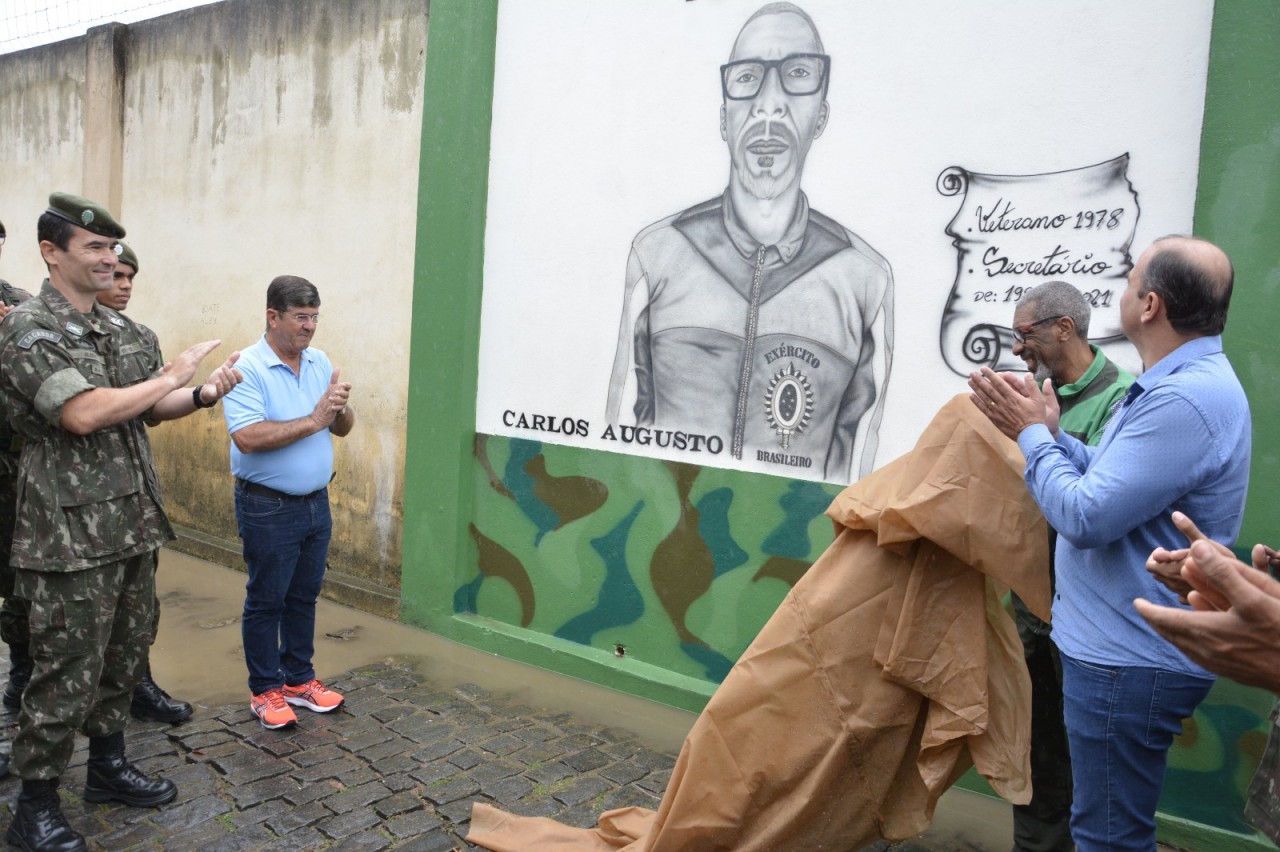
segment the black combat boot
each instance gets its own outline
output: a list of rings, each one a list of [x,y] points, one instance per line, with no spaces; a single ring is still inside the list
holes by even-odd
[[[145,667],[143,679],[134,689],[131,705],[131,715],[136,719],[147,721],[157,721],[177,724],[190,718],[193,712],[191,704],[173,698],[154,682],[149,663]]]
[[[89,757],[87,763],[87,778],[83,796],[85,801],[99,803],[113,800],[137,807],[152,807],[171,802],[177,795],[176,785],[165,779],[152,779],[128,762],[125,757],[123,731],[106,737],[90,737],[89,742]]]
[[[12,821],[6,833],[7,843],[29,852],[77,852],[87,849],[84,838],[70,827],[61,811],[58,793],[59,779],[43,780],[30,780],[24,779]]]
[[[9,681],[4,691],[2,700],[5,707],[15,712],[21,709],[21,701],[23,693],[32,675],[34,664],[29,652],[28,644],[16,644],[9,645],[10,662]]]

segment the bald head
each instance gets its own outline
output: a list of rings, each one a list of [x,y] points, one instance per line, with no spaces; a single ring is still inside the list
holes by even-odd
[[[804,10],[789,2],[769,3],[760,8],[747,19],[735,41],[730,61],[757,56],[754,46],[743,45],[745,41],[750,43],[760,30],[767,32],[777,41],[779,30],[802,42],[803,52],[824,53],[821,37],[811,17]],[[788,20],[776,21],[761,20],[773,16],[796,16]]]
[[[1140,295],[1153,292],[1161,297],[1170,324],[1178,333],[1188,336],[1211,336],[1221,334],[1225,326],[1234,280],[1234,270],[1228,257],[1219,247],[1205,240],[1193,237],[1174,235],[1158,239],[1145,253],[1139,264],[1146,261],[1142,272]]]

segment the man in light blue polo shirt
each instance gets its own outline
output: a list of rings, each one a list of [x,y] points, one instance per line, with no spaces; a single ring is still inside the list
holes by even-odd
[[[314,712],[329,712],[342,705],[343,697],[316,678],[313,666],[315,606],[322,584],[332,527],[327,486],[333,474],[332,435],[346,436],[353,427],[355,416],[349,404],[350,383],[339,381],[339,373],[323,352],[310,346],[319,318],[320,297],[314,284],[297,276],[277,276],[267,290],[267,329],[260,341],[242,351],[238,366],[245,380],[224,398],[224,412],[231,439],[231,466],[235,481],[236,516],[248,573],[242,631],[252,711],[266,728],[290,727],[298,721],[290,705],[306,707]]]
[[[1232,265],[1221,248],[1191,237],[1165,237],[1142,253],[1120,298],[1121,324],[1146,366],[1109,423],[1097,448],[1089,447],[1059,429],[1057,403],[1028,381],[997,376],[988,369],[971,375],[972,399],[1000,429],[1017,440],[1026,458],[1025,481],[1051,526],[1059,532],[1052,635],[1063,663],[1064,714],[1075,777],[1070,831],[1079,851],[1155,848],[1155,813],[1172,740],[1212,686],[1213,675],[1163,640],[1132,606],[1136,597],[1173,607],[1186,606],[1144,567],[1149,553],[1179,537],[1171,517],[1176,510],[1196,519],[1206,536],[1230,547],[1238,534],[1246,496],[1251,444],[1248,400],[1223,352],[1222,340],[1233,283]]]

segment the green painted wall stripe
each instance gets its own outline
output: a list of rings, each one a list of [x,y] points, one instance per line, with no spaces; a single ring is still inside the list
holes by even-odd
[[[1226,350],[1249,396],[1254,426],[1251,480],[1245,520],[1239,543],[1247,551],[1256,541],[1280,542],[1277,508],[1280,504],[1280,360],[1274,343],[1280,288],[1280,136],[1280,5],[1272,0],[1220,0],[1215,5],[1195,220],[1196,233],[1221,245],[1232,258],[1237,273],[1225,341]]]
[[[1195,213],[1195,233],[1222,246],[1232,258],[1237,277],[1224,345],[1249,398],[1252,413],[1253,443],[1250,488],[1243,527],[1236,550],[1247,552],[1255,541],[1280,542],[1276,508],[1280,503],[1280,372],[1274,334],[1280,283],[1280,255],[1275,236],[1280,233],[1280,72],[1280,6],[1271,0],[1220,0],[1215,5]],[[1163,814],[1159,818],[1159,837],[1169,844],[1210,852],[1275,848],[1265,839],[1234,834]]]
[[[469,545],[465,532],[473,502],[471,464],[475,417],[485,218],[498,0],[436,0],[431,4],[426,65],[408,403],[401,620],[453,637],[448,621],[452,590]]]

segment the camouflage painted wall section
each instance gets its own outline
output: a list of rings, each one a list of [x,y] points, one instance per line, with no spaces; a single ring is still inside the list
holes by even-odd
[[[470,613],[644,662],[717,684],[805,569],[832,540],[832,524],[822,513],[839,488],[811,482],[776,479],[773,490],[741,489],[741,477],[719,469],[588,451],[526,440],[478,435],[475,445],[477,503],[470,528],[476,563],[453,593],[454,612]]]

